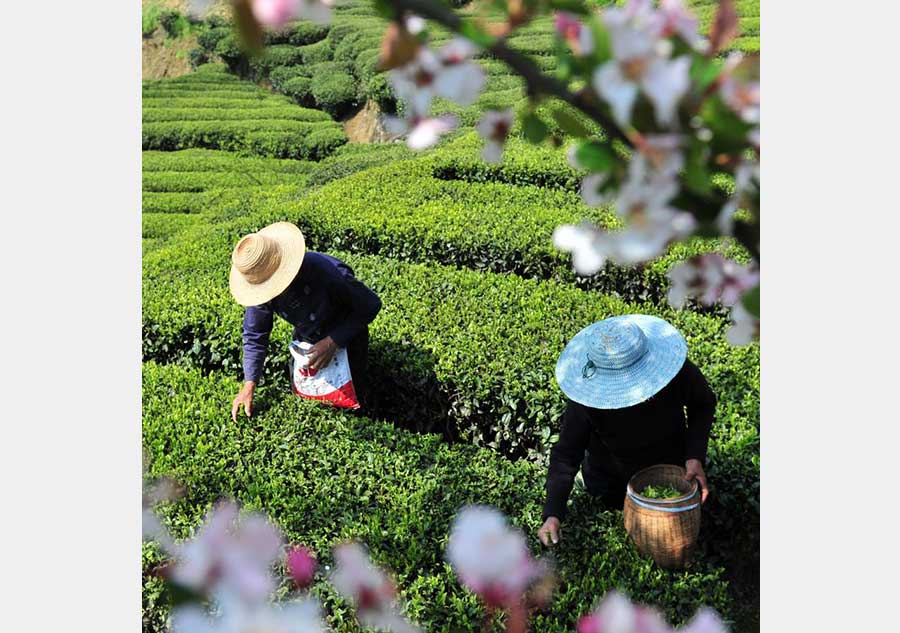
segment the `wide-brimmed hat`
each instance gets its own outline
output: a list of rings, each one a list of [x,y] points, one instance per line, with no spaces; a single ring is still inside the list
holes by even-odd
[[[229,282],[231,293],[239,304],[246,306],[255,306],[263,304],[281,294],[290,284],[299,272],[305,253],[305,239],[299,228],[290,222],[279,222],[270,225],[255,233],[247,235],[238,242],[233,251]]]
[[[661,318],[645,315],[625,315],[605,319],[586,327],[573,337],[559,357],[555,371],[558,384],[569,399],[586,406],[601,409],[619,409],[643,402],[658,392],[676,376],[686,360],[687,344],[676,328]]]

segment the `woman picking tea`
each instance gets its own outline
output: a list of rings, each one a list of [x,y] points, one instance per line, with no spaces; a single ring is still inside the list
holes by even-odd
[[[610,507],[622,508],[628,479],[637,471],[655,464],[684,464],[688,481],[696,479],[702,491],[702,502],[708,497],[707,481],[703,466],[716,405],[716,398],[699,369],[687,359],[687,345],[679,331],[663,319],[646,315],[624,315],[603,320],[586,327],[573,338],[561,353],[556,366],[556,380],[568,400],[562,419],[559,440],[551,450],[542,525],[538,532],[539,539],[546,547],[559,542],[561,521],[565,518],[567,501],[577,472],[581,469],[586,489]]]

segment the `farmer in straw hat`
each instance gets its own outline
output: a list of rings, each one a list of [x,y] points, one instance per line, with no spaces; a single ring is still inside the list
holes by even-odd
[[[355,389],[361,400],[364,396],[368,345],[368,325],[381,309],[381,301],[377,295],[355,278],[351,268],[336,258],[320,253],[306,251],[304,237],[298,227],[288,222],[278,222],[242,238],[233,249],[230,276],[230,290],[237,302],[246,307],[243,322],[243,365],[245,384],[233,401],[232,416],[235,421],[242,404],[247,415],[251,416],[254,390],[260,378],[275,314],[279,315],[294,326],[293,338],[313,344],[309,351],[310,365],[314,370],[326,367],[339,347],[346,347]]]
[[[685,465],[687,480],[697,480],[702,491],[702,502],[709,496],[703,465],[716,404],[716,399],[700,370],[686,358],[687,347],[684,339],[674,327],[660,318],[644,315],[626,315],[606,319],[588,326],[577,334],[564,349],[556,365],[556,379],[568,400],[562,419],[559,440],[551,450],[542,525],[537,534],[545,547],[557,543],[560,537],[560,523],[565,517],[567,500],[580,467],[586,489],[610,507],[622,508],[627,483],[632,475],[645,467],[662,463]]]

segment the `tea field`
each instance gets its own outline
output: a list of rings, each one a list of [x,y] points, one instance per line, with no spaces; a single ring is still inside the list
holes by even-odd
[[[442,556],[453,513],[466,502],[495,504],[526,532],[536,555],[548,451],[555,441],[564,399],[554,380],[554,361],[570,337],[590,322],[631,311],[659,315],[673,322],[687,337],[690,359],[703,370],[719,400],[707,468],[713,495],[704,507],[701,551],[687,571],[664,571],[636,552],[624,531],[621,512],[608,512],[577,486],[555,561],[561,582],[551,606],[532,620],[534,631],[573,631],[575,620],[611,588],[662,608],[672,623],[684,622],[701,604],[719,610],[737,631],[758,630],[759,472],[759,347],[730,347],[722,337],[729,321],[715,310],[672,311],[665,303],[666,271],[675,262],[696,253],[716,251],[741,259],[747,255],[728,241],[701,239],[677,247],[640,269],[610,268],[587,280],[574,276],[568,259],[550,244],[554,226],[587,218],[615,228],[613,212],[584,206],[578,194],[579,174],[565,160],[565,148],[537,147],[513,137],[499,166],[480,161],[480,140],[472,128],[485,109],[514,106],[524,99],[521,82],[488,56],[479,60],[489,76],[486,92],[470,108],[439,104],[462,119],[461,129],[432,150],[415,154],[400,143],[349,143],[341,122],[369,102],[391,112],[399,106],[376,62],[384,21],[362,0],[339,3],[330,27],[299,24],[269,38],[268,54],[252,61],[241,54],[229,25],[219,16],[195,26],[199,48],[190,54],[195,71],[178,78],[143,82],[143,438],[151,475],[171,475],[186,486],[186,496],[162,511],[173,532],[188,537],[212,502],[224,494],[269,514],[293,541],[311,546],[328,565],[331,545],[351,537],[367,542],[374,560],[396,574],[405,611],[428,631],[468,631],[483,613],[475,598],[460,587]],[[383,310],[370,327],[371,408],[363,417],[300,401],[290,393],[286,369],[290,327],[277,321],[253,417],[232,423],[229,406],[241,383],[241,309],[230,296],[227,283],[231,249],[242,235],[284,219],[302,227],[309,248],[341,257],[383,299]],[[151,571],[161,558],[152,544],[143,547],[143,630],[164,631],[168,596]],[[544,18],[522,29],[510,42],[552,72],[552,21]],[[348,605],[324,581],[315,585],[334,631],[358,631]],[[733,47],[759,51],[759,2],[739,0],[742,34]],[[704,26],[711,20],[715,2],[692,1]]]

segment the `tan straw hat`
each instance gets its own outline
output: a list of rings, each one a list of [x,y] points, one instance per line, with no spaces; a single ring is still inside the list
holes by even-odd
[[[299,228],[290,222],[279,222],[270,225],[255,233],[245,236],[237,243],[232,254],[232,266],[230,272],[230,291],[238,303],[245,306],[255,306],[263,304],[281,294],[290,284],[299,272],[305,253],[305,240]]]

